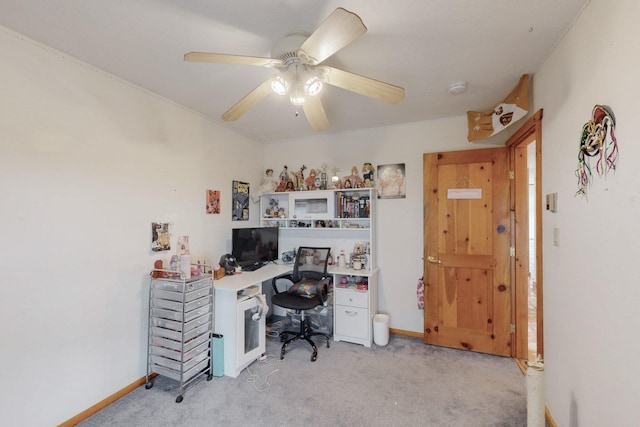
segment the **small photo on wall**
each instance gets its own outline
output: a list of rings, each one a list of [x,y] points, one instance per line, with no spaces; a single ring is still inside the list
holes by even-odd
[[[405,169],[405,163],[400,164],[395,164],[379,165],[377,168],[377,176],[378,198],[382,199],[387,198],[406,198],[406,192]]]
[[[206,214],[220,214],[220,192],[216,190],[206,190]]]
[[[152,235],[151,250],[154,252],[166,251],[170,251],[170,223],[151,222]]]
[[[237,181],[232,181],[232,221],[249,221],[249,183]]]

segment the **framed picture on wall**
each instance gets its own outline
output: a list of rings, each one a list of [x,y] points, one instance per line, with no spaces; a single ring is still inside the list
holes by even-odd
[[[378,191],[378,199],[391,198],[406,198],[405,163],[400,164],[393,164],[379,165],[377,168],[377,176],[376,183]]]
[[[206,190],[206,214],[220,214],[220,192],[216,190]]]
[[[232,221],[249,221],[249,183],[237,181],[232,181]]]
[[[151,249],[154,252],[168,251],[171,249],[170,240],[170,223],[152,222],[151,227],[152,234]]]

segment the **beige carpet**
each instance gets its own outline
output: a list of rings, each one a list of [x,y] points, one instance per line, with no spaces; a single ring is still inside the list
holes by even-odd
[[[143,386],[78,425],[83,426],[410,426],[526,426],[526,380],[513,359],[424,345],[420,339],[391,335],[388,346],[367,348],[354,344],[332,341],[328,350],[322,339],[316,339],[320,352],[316,362],[310,362],[311,348],[304,342],[297,342],[289,346],[283,364],[279,359],[279,338],[267,338],[267,358],[265,362],[254,362],[236,378],[223,377],[201,382],[185,391],[183,403],[176,403],[177,382],[161,377],[156,378],[153,388],[146,390]]]

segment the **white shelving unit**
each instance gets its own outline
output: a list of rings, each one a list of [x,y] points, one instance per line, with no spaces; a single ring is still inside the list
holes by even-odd
[[[349,260],[356,244],[360,246],[366,259],[365,270],[372,270],[377,266],[375,213],[377,194],[375,189],[369,188],[355,189],[323,190],[291,192],[264,193],[260,198],[261,225],[265,227],[279,227],[279,249],[281,253],[303,245],[331,246],[334,259],[343,251]]]
[[[279,227],[279,249],[281,253],[302,246],[327,246],[332,248],[334,265],[328,269],[334,279],[334,340],[351,342],[370,347],[373,339],[372,327],[373,317],[377,311],[378,271],[376,249],[376,219],[375,215],[377,194],[375,189],[347,189],[270,193],[262,194],[260,203],[261,225],[265,227]],[[353,254],[364,261],[362,270],[351,268],[351,261]],[[345,266],[337,266],[337,257],[342,251],[346,256],[349,263]],[[362,253],[354,254],[355,247],[361,248]],[[343,287],[341,283],[344,277],[348,284]]]

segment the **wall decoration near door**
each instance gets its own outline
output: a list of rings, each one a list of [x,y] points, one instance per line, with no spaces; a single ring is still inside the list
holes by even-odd
[[[151,249],[153,252],[168,251],[170,250],[170,223],[152,222],[151,224],[152,234]]]
[[[206,190],[206,214],[220,214],[220,192],[216,190]]]
[[[234,181],[232,183],[232,221],[249,221],[249,183]]]
[[[581,195],[586,196],[587,189],[592,181],[592,167],[590,158],[595,158],[595,171],[600,176],[607,175],[608,172],[616,168],[618,157],[618,146],[615,134],[615,116],[611,108],[606,105],[595,105],[593,110],[591,119],[583,126],[579,148],[578,161],[578,166],[576,172],[578,179],[578,189],[575,195]]]
[[[405,169],[405,163],[395,164],[379,165],[377,168],[377,177],[376,184],[378,188],[378,198],[382,199],[389,198],[406,198],[406,192]]]

